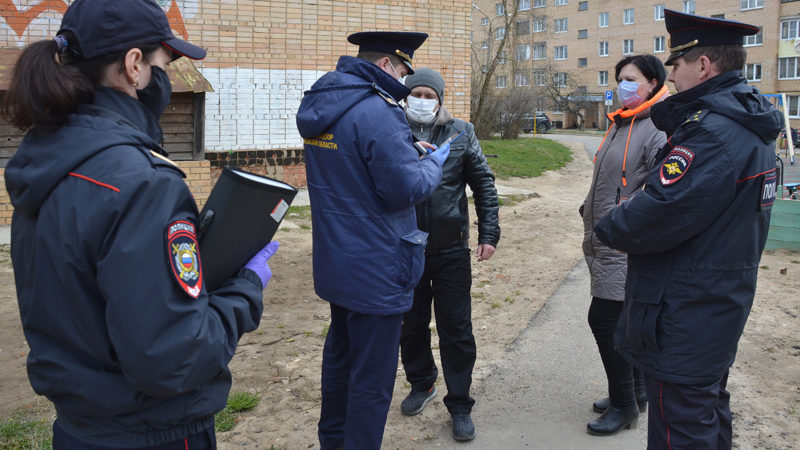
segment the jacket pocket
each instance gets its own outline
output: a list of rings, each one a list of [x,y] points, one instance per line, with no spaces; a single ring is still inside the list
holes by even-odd
[[[424,251],[427,243],[428,233],[420,230],[416,230],[403,236],[401,236],[399,258],[398,257],[399,267],[399,283],[405,289],[413,288],[418,282],[422,275],[424,268]]]
[[[625,314],[626,323],[625,336],[628,344],[634,353],[649,352],[658,353],[658,320],[662,307],[662,300],[665,288],[663,280],[640,276],[629,278],[628,284],[629,294]]]

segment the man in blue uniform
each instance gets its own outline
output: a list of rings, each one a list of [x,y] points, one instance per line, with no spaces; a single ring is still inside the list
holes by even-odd
[[[331,321],[323,352],[322,375],[322,406],[318,433],[322,449],[344,448],[375,449],[380,447],[396,375],[402,314],[411,308],[414,288],[422,274],[427,233],[418,230],[414,205],[426,199],[438,185],[442,174],[441,167],[449,152],[449,146],[444,146],[430,154],[417,150],[403,110],[398,103],[411,92],[398,79],[413,72],[411,63],[414,52],[428,36],[423,33],[363,32],[348,36],[349,42],[360,46],[357,57],[341,56],[335,70],[321,77],[304,96],[297,115],[297,126],[303,138],[313,226],[313,273],[316,294],[330,303]]]
[[[625,306],[616,338],[619,352],[644,372],[649,403],[648,448],[731,448],[731,416],[726,381],[754,296],[759,262],[766,240],[776,185],[774,143],[782,124],[782,116],[739,73],[746,57],[741,38],[758,32],[758,28],[749,24],[695,16],[665,9],[665,23],[671,39],[671,53],[665,64],[674,66],[668,78],[679,93],[652,107],[651,117],[655,125],[670,137],[659,153],[657,166],[649,173],[645,189],[607,215],[594,227],[599,238],[613,248],[629,253]]]

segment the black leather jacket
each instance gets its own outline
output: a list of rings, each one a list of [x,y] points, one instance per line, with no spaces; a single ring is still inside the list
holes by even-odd
[[[467,184],[472,190],[478,222],[478,243],[497,246],[501,234],[498,216],[499,204],[494,182],[495,178],[487,163],[471,123],[456,119],[442,106],[433,127],[430,142],[436,145],[443,143],[449,136],[462,131],[467,132],[451,145],[451,151],[443,167],[442,181],[430,198],[416,206],[418,228],[429,233],[426,254],[443,253],[468,248],[469,228],[468,200],[465,190]],[[411,121],[412,132],[420,130],[422,126]]]

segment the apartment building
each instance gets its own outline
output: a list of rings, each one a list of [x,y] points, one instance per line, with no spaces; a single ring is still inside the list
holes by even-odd
[[[613,106],[605,106],[606,92],[615,90],[614,65],[625,56],[640,53],[651,53],[665,61],[669,53],[669,36],[665,29],[663,12],[665,8],[701,15],[745,22],[761,27],[761,32],[744,40],[748,55],[743,72],[747,79],[764,93],[786,93],[790,120],[794,127],[800,126],[800,1],[794,0],[497,0],[475,0],[473,4],[472,27],[473,65],[486,63],[496,56],[498,60],[492,83],[493,89],[507,89],[513,86],[535,88],[546,84],[545,76],[554,76],[565,85],[568,79],[576,89],[566,95],[579,95],[587,101],[584,111],[586,126],[605,127],[604,113],[608,108],[618,108],[615,97]],[[576,125],[576,114],[548,109],[551,119],[567,128]],[[498,44],[507,35],[504,50],[498,54]]]

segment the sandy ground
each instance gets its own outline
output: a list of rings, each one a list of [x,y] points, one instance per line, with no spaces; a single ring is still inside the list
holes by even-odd
[[[264,296],[265,310],[260,329],[243,337],[231,365],[234,376],[234,390],[248,390],[260,394],[261,402],[252,412],[243,415],[232,431],[218,434],[220,448],[277,448],[298,449],[318,447],[316,427],[320,409],[319,382],[322,348],[329,318],[328,304],[315,296],[311,279],[311,235],[308,217],[289,217],[299,228],[278,232],[281,248],[271,263],[275,274]],[[591,175],[591,164],[581,144],[571,143],[575,160],[563,169],[536,178],[504,180],[500,183],[536,192],[530,198],[508,198],[500,213],[503,236],[496,254],[490,261],[473,264],[473,324],[478,347],[478,357],[474,372],[474,386],[479,387],[499,358],[507,351],[570,270],[581,259],[580,246],[582,225],[576,210],[586,192]],[[738,359],[731,371],[729,386],[733,394],[735,441],[738,448],[793,448],[800,439],[800,258],[800,254],[779,251],[764,254],[756,301],[741,343]],[[7,245],[0,249],[0,416],[16,408],[40,402],[28,385],[24,365],[27,348],[20,326]],[[449,441],[449,418],[441,400],[447,390],[441,377],[436,383],[440,393],[421,416],[403,417],[399,412],[399,404],[409,389],[400,366],[384,438],[384,448],[410,449],[435,447]]]

